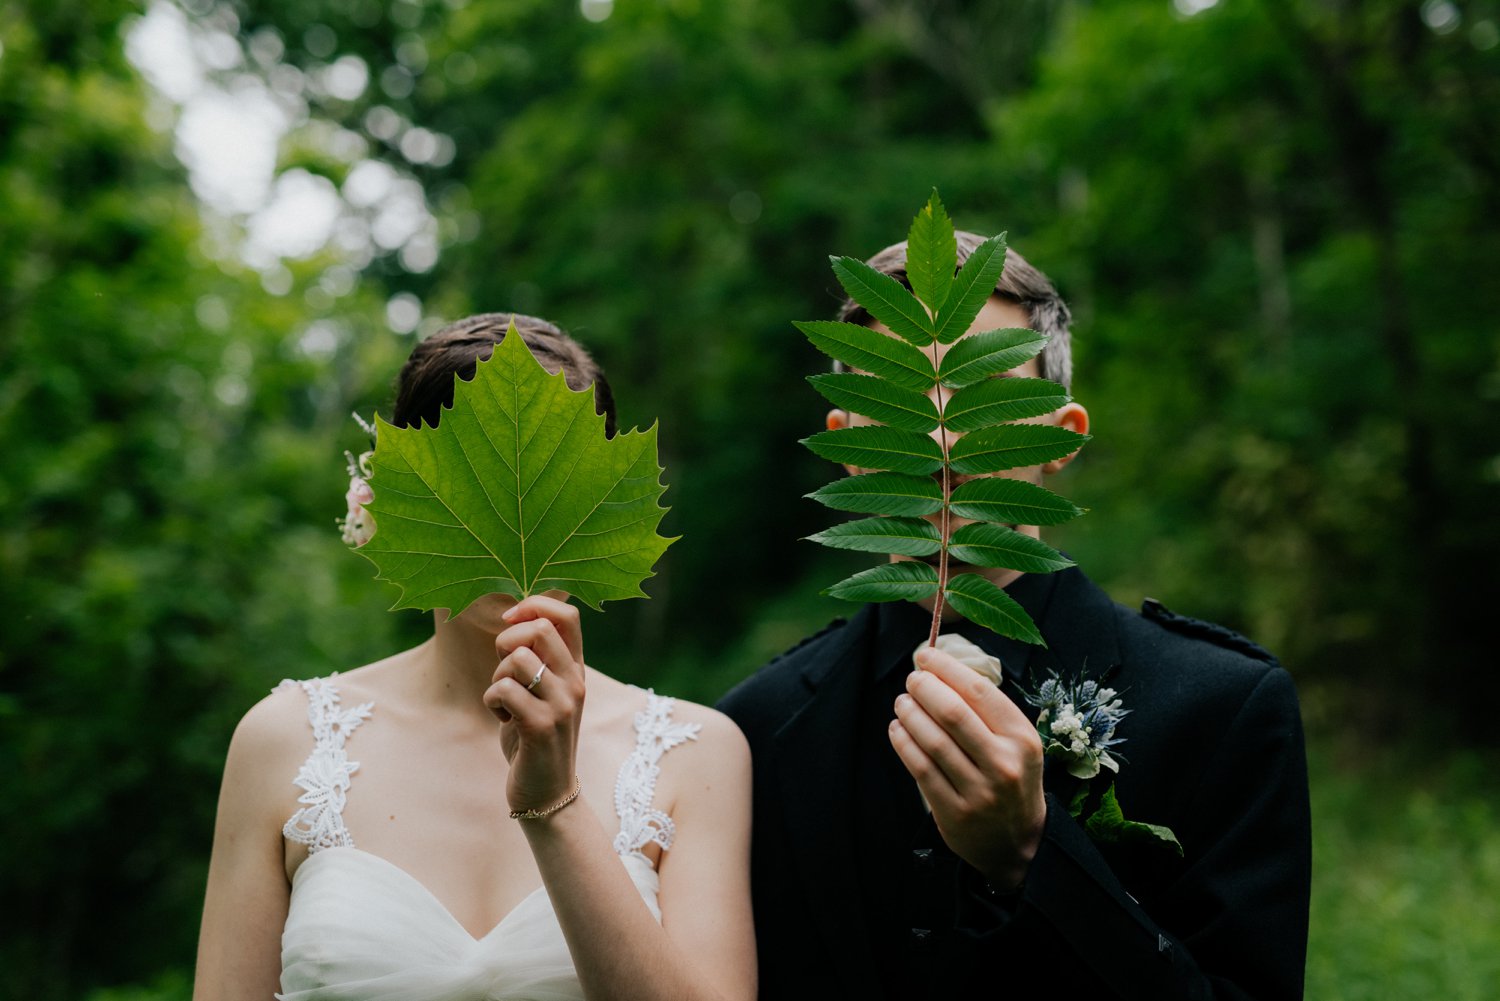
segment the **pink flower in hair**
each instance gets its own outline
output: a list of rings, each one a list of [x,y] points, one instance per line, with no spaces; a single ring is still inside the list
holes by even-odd
[[[356,457],[350,451],[345,454],[350,481],[346,494],[346,515],[336,523],[341,527],[341,538],[345,544],[357,548],[365,544],[375,533],[375,519],[364,507],[375,499],[367,479],[372,475],[370,461],[374,453],[372,449]],[[373,428],[356,414],[355,418],[366,431],[374,438]]]

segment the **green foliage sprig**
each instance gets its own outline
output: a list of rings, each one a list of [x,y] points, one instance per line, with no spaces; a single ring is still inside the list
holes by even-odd
[[[399,428],[377,418],[377,444],[371,461],[374,501],[365,506],[375,519],[375,535],[357,551],[375,563],[379,578],[397,584],[403,592],[395,608],[449,608],[455,616],[484,594],[502,593],[518,599],[559,588],[597,610],[604,601],[645,595],[640,586],[671,541],[655,532],[664,513],[655,426],[605,438],[603,415],[596,413],[592,389],[571,390],[562,374],[548,374],[536,360],[512,324],[489,358],[479,362],[472,381],[456,380],[453,406],[435,427]]]
[[[828,589],[828,594],[854,601],[920,600],[935,596],[931,641],[936,642],[945,601],[967,618],[1005,636],[1046,645],[1030,616],[1002,589],[978,573],[950,574],[951,562],[1036,573],[1060,570],[1073,564],[1050,546],[1012,526],[1060,524],[1083,513],[1068,500],[1036,484],[989,475],[1063,458],[1080,448],[1090,437],[1050,424],[1014,423],[1051,414],[1072,399],[1063,387],[1046,379],[1001,376],[1039,354],[1047,338],[1031,329],[996,329],[964,337],[995,288],[1006,260],[1005,234],[987,239],[958,268],[955,231],[936,191],[911,224],[907,248],[907,275],[911,288],[851,257],[832,257],[833,269],[846,293],[896,336],[848,322],[802,321],[794,323],[818,349],[851,370],[813,375],[808,381],[836,407],[871,418],[879,424],[829,430],[802,440],[813,452],[832,461],[870,470],[829,484],[808,496],[835,510],[871,516],[834,526],[809,538],[830,547],[920,558],[894,562],[855,574]],[[950,531],[954,517],[971,522]],[[953,486],[956,476],[973,477]],[[936,345],[953,345],[943,355]]]

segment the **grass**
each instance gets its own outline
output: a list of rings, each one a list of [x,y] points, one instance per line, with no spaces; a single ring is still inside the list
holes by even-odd
[[[1306,997],[1312,1001],[1425,1001],[1492,1001],[1500,997],[1500,785],[1493,756],[1472,752],[1446,752],[1426,761],[1411,747],[1364,750],[1314,734],[1310,752],[1314,833],[1314,874]]]

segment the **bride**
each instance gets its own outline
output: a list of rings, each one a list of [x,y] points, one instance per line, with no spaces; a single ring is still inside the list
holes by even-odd
[[[585,664],[577,611],[556,592],[519,602],[493,594],[454,617],[438,609],[433,637],[419,646],[347,673],[281,686],[246,714],[231,742],[223,778],[199,946],[194,1001],[334,1001],[459,1001],[463,999],[749,999],[755,996],[755,964],[748,881],[750,755],[737,727],[716,712],[625,685]],[[487,314],[458,322],[418,345],[400,374],[394,424],[434,423],[452,398],[454,377],[472,378],[475,365],[504,335],[510,314]],[[578,390],[591,383],[612,435],[614,405],[602,375],[584,350],[549,322],[516,315],[517,329],[542,364]]]

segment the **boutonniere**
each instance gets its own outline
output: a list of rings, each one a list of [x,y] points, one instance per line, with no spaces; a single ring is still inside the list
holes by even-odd
[[[1045,755],[1063,763],[1069,774],[1085,782],[1069,802],[1069,813],[1082,821],[1086,832],[1096,841],[1104,843],[1159,842],[1168,845],[1181,857],[1184,850],[1173,832],[1165,826],[1127,820],[1118,801],[1113,780],[1101,793],[1092,787],[1103,771],[1118,773],[1124,758],[1115,751],[1125,740],[1115,735],[1118,724],[1129,714],[1117,692],[1089,678],[1069,683],[1054,674],[1034,692],[1022,692],[1027,702],[1039,709],[1036,726],[1043,742]]]

